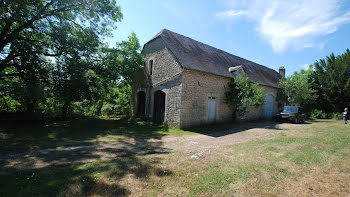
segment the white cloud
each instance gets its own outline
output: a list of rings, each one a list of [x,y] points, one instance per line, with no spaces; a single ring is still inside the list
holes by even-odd
[[[301,68],[305,70],[308,70],[309,69],[309,65],[311,64],[304,64],[300,65]]]
[[[256,30],[263,38],[269,42],[274,50],[278,52],[282,52],[288,48],[292,47],[297,49],[311,47],[316,47],[323,48],[326,42],[321,38],[324,36],[336,32],[340,26],[350,22],[350,11],[344,11],[341,6],[345,2],[342,0],[272,0],[269,1],[253,0],[248,3],[246,1],[240,4],[238,0],[232,0],[229,9],[218,13],[214,16],[224,19],[235,19],[244,17],[256,23]]]
[[[244,11],[239,11],[231,10],[227,10],[229,11],[225,11],[217,13],[216,16],[222,18],[229,18],[236,17],[244,15],[247,15],[248,13]]]

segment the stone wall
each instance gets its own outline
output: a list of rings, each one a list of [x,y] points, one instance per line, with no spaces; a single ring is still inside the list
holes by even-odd
[[[264,105],[257,107],[253,106],[249,106],[247,109],[246,120],[253,120],[262,119],[266,119],[266,117],[264,115],[265,105]],[[274,99],[274,106],[273,115],[275,115],[278,111],[278,105],[276,100],[277,96],[277,93],[278,89],[266,86],[259,85],[260,88],[262,88],[262,90],[265,96],[271,95]]]
[[[228,122],[232,120],[232,111],[230,107],[225,103],[225,93],[227,90],[230,79],[223,77],[190,70],[185,70],[184,75],[182,92],[181,121],[181,126],[182,128],[205,124],[209,123],[208,122],[208,97],[215,97],[216,101],[216,122]]]
[[[175,60],[168,49],[165,46],[161,38],[157,38],[145,45],[143,52],[145,59],[145,66],[141,74],[137,74],[134,80],[131,103],[133,115],[136,113],[137,101],[137,92],[142,91],[146,92],[146,106],[145,113],[146,117],[152,121],[154,105],[154,93],[159,90],[163,91],[166,94],[165,99],[165,112],[164,123],[174,126],[180,127],[180,114],[181,98],[183,75],[183,69]],[[150,60],[153,60],[153,70],[151,76],[149,68]]]
[[[178,64],[171,54],[169,50],[165,47],[163,42],[161,38],[157,38],[146,45],[143,52],[145,59],[146,66],[145,67],[145,71],[149,76],[150,72],[150,61],[153,60],[153,71],[151,77],[151,82],[152,86],[156,86],[166,80],[170,80],[174,77],[180,73],[184,72],[183,71],[182,67]]]
[[[182,92],[181,121],[180,125],[182,128],[195,126],[198,125],[208,124],[208,97],[216,97],[216,122],[228,122],[232,121],[232,110],[230,106],[225,103],[225,92],[228,91],[228,82],[232,79],[223,77],[190,70],[185,70],[184,75]],[[246,120],[264,119],[264,112],[265,106],[254,107],[254,106],[247,107]],[[273,96],[274,99],[276,99],[277,89],[265,86],[259,86],[263,91],[264,94]],[[273,114],[277,112],[277,103],[275,100],[274,105],[274,110]]]
[[[148,76],[145,72],[143,68],[142,70],[138,70],[134,75],[134,79],[132,85],[132,91],[130,103],[131,111],[131,115],[134,116],[136,115],[137,111],[137,93],[140,91],[144,91],[146,94],[146,104],[145,102],[146,107],[145,111],[146,117],[148,113],[147,108],[147,104],[149,101],[149,96],[150,86],[151,88],[150,80]]]
[[[150,110],[149,117],[153,117],[153,111],[154,105],[154,98],[153,96],[156,91],[160,90],[164,92],[166,96],[165,97],[165,110],[164,123],[167,124],[172,125],[170,126],[180,127],[180,123],[181,119],[180,120],[181,104],[182,100],[181,99],[181,95],[183,84],[183,75],[180,75],[168,81],[166,81],[151,89],[150,95],[152,95],[149,102],[148,106]]]

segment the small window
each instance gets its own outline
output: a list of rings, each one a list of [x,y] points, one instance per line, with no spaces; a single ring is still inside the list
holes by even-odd
[[[151,76],[153,72],[153,60],[150,60],[149,63],[149,72]]]

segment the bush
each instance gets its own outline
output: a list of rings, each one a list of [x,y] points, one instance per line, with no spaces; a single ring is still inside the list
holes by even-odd
[[[343,113],[341,112],[337,112],[339,113],[333,113],[333,119],[340,120],[342,120],[343,116]]]
[[[311,112],[310,119],[329,119],[334,118],[334,115],[331,113],[325,113],[324,111],[317,109],[315,109]]]
[[[105,103],[102,108],[102,115],[108,116],[115,115],[116,115],[117,110],[115,106],[115,105],[109,103]]]

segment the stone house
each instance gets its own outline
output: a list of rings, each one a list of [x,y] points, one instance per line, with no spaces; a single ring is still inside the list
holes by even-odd
[[[257,84],[262,88],[266,98],[265,106],[255,107],[248,107],[246,118],[248,120],[266,118],[272,118],[277,111],[277,107],[276,96],[278,88],[278,82],[281,77],[281,74],[271,69],[248,60],[233,55],[221,50],[168,30],[164,29],[144,45],[142,52],[145,57],[145,65],[143,70],[135,74],[135,79],[132,85],[131,111],[133,115],[140,116],[158,123],[164,123],[182,128],[211,123],[216,122],[228,122],[232,120],[232,109],[225,102],[225,93],[228,89],[228,82],[236,76],[243,75],[248,77],[249,82]],[[283,67],[279,72],[285,72]]]

